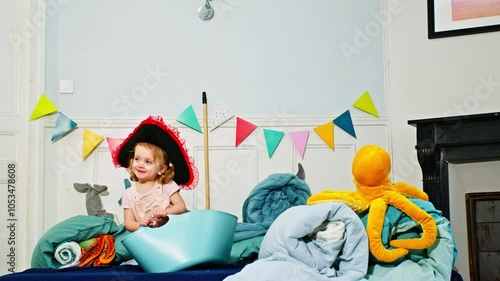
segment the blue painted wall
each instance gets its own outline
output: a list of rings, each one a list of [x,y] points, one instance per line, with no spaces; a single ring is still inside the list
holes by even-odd
[[[269,116],[284,114],[291,116],[314,115],[335,117],[350,108],[352,116],[363,116],[367,114],[351,107],[353,103],[368,89],[380,114],[385,116],[383,29],[380,19],[381,1],[355,0],[273,0],[214,0],[210,2],[216,11],[213,20],[201,21],[196,12],[204,2],[200,0],[54,0],[48,2],[48,12],[46,36],[46,94],[69,118],[88,117],[137,117],[153,114],[175,117],[190,104],[201,109],[201,91],[207,91],[210,105],[221,104],[240,116]],[[74,80],[74,94],[58,94],[58,80]]]

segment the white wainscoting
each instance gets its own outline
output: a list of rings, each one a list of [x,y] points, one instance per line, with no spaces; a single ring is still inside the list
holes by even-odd
[[[241,220],[241,208],[245,199],[256,184],[273,173],[296,173],[299,162],[304,166],[307,181],[313,193],[326,189],[335,189],[354,190],[351,174],[351,164],[356,151],[364,144],[376,144],[390,151],[389,124],[388,119],[367,117],[353,119],[357,138],[352,137],[339,128],[335,126],[335,150],[330,149],[314,131],[315,127],[331,121],[331,117],[295,118],[281,118],[278,123],[275,118],[244,118],[259,127],[241,144],[235,147],[235,127],[236,123],[234,118],[209,133],[210,204],[211,209],[224,211],[234,214]],[[85,201],[85,194],[77,192],[73,187],[73,183],[103,184],[108,186],[108,192],[101,196],[106,210],[117,215],[119,222],[123,221],[122,210],[118,203],[124,189],[124,179],[128,176],[124,168],[114,168],[106,139],[86,160],[82,159],[82,137],[84,128],[110,138],[125,138],[142,119],[114,119],[110,120],[92,119],[72,120],[77,123],[79,128],[54,143],[50,142],[56,118],[48,117],[44,124],[44,138],[43,149],[44,153],[43,213],[40,218],[46,230],[58,222],[75,215],[86,214]],[[189,151],[196,161],[200,174],[198,187],[193,191],[181,191],[189,210],[205,209],[204,137],[201,133],[186,127],[172,119],[165,119],[168,123],[172,124],[180,130],[182,136],[186,139]],[[262,128],[286,132],[272,158],[269,158]],[[309,138],[303,160],[296,151],[288,132],[310,130]]]

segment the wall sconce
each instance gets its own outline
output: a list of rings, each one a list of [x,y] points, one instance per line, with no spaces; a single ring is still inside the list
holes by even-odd
[[[213,18],[214,14],[214,10],[210,4],[210,3],[208,2],[212,0],[205,0],[205,2],[198,10],[198,14],[201,20],[209,20]]]

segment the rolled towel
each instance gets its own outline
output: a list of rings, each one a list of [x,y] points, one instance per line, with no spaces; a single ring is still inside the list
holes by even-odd
[[[78,265],[82,252],[80,245],[76,242],[72,241],[70,242],[65,242],[61,244],[56,248],[55,253],[55,258],[62,266],[59,268],[64,268]]]

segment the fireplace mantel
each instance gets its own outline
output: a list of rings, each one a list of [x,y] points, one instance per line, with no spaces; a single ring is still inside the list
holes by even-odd
[[[417,139],[416,146],[418,161],[421,167],[423,175],[423,190],[429,195],[430,201],[434,204],[436,208],[442,211],[444,216],[450,219],[449,198],[449,184],[448,163],[457,164],[500,160],[500,112],[480,114],[427,119],[411,120],[407,123],[417,128]]]

